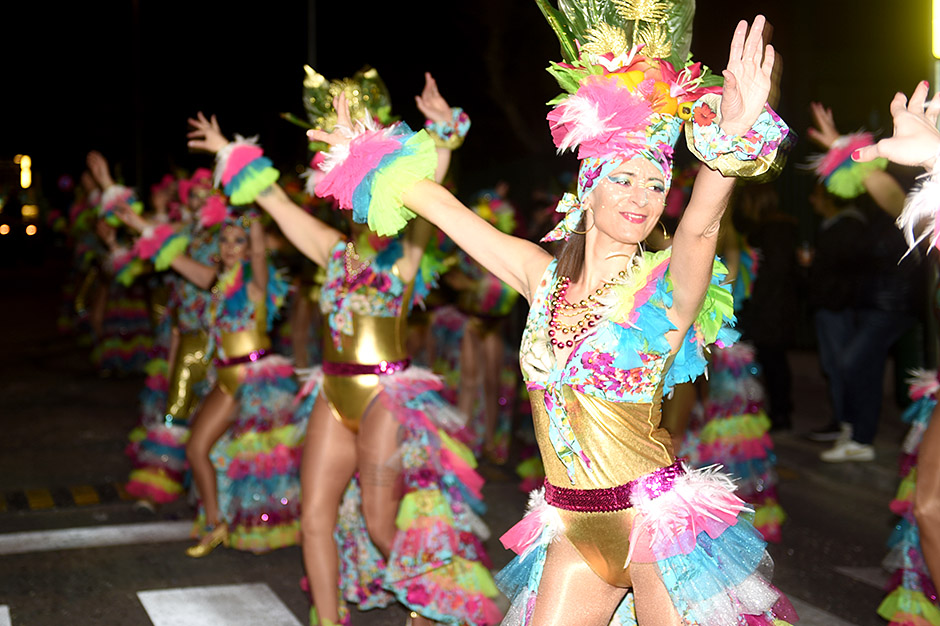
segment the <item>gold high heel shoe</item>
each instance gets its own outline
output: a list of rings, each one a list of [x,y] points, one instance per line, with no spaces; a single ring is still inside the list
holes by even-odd
[[[228,548],[229,544],[229,530],[226,522],[222,522],[217,525],[205,535],[199,543],[186,549],[186,555],[193,558],[200,558],[206,556],[221,544]]]

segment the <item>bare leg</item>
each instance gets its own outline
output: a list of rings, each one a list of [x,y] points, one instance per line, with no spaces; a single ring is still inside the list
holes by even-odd
[[[310,587],[311,597],[320,618],[339,622],[337,588],[339,570],[337,549],[333,535],[342,496],[356,468],[356,435],[335,419],[325,399],[321,395],[316,401],[309,420],[303,452],[301,471],[302,505],[302,548],[304,565]]]
[[[551,544],[548,549],[532,621],[533,626],[568,626],[574,623],[584,626],[607,626],[615,610],[626,594],[627,589],[610,585],[598,576],[587,564],[568,540],[562,536]]]
[[[385,557],[389,556],[397,529],[395,523],[402,491],[401,478],[401,464],[398,455],[400,424],[379,398],[368,409],[361,425],[357,443],[363,514],[370,537],[375,545]]]
[[[186,447],[186,456],[192,470],[193,479],[203,504],[207,523],[213,525],[220,523],[218,506],[216,472],[210,458],[210,450],[229,427],[235,414],[236,406],[235,398],[216,386],[209,393],[194,417],[189,440]]]
[[[918,462],[914,504],[914,513],[919,529],[921,545],[927,566],[933,581],[940,582],[940,403],[934,409],[929,426],[923,437],[918,454]]]
[[[573,623],[575,616],[578,624],[586,626],[606,626],[626,593],[627,589],[610,585],[596,574],[567,539],[562,537],[549,546],[533,618],[534,626],[560,626]],[[638,626],[680,626],[680,619],[656,570],[656,564],[633,564],[630,567]]]

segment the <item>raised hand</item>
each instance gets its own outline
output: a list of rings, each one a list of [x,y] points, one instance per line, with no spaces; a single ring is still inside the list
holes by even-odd
[[[229,143],[226,137],[222,134],[215,115],[207,119],[202,112],[199,112],[196,118],[191,118],[187,120],[192,130],[187,134],[188,140],[187,144],[189,148],[200,150],[212,153],[217,153]]]
[[[117,202],[114,208],[114,214],[120,221],[133,230],[137,232],[141,232],[150,224],[147,220],[133,211],[129,205],[124,202]]]
[[[348,102],[344,92],[340,92],[333,100],[333,107],[337,114],[337,121],[334,125],[333,129],[329,132],[318,129],[311,129],[307,131],[307,137],[312,141],[318,141],[326,143],[331,146],[348,144],[351,140],[353,131]]]
[[[418,108],[425,116],[429,121],[442,123],[449,122],[452,118],[451,107],[439,92],[436,82],[430,73],[426,72],[425,75],[426,82],[423,90],[421,94],[415,97],[416,104]]]
[[[86,158],[86,163],[91,174],[97,184],[102,190],[106,190],[114,184],[107,159],[99,151],[90,151]]]
[[[811,112],[814,122],[814,127],[808,128],[808,135],[811,140],[824,150],[829,150],[840,135],[835,124],[833,115],[830,109],[817,102],[813,102],[810,106]]]
[[[766,21],[763,15],[758,15],[752,23],[749,32],[747,22],[743,20],[736,27],[731,45],[727,69],[721,72],[725,80],[721,103],[722,129],[729,134],[744,134],[753,124],[764,109],[771,87],[775,53],[772,45],[763,46],[762,35]]]
[[[922,81],[915,89],[909,101],[903,93],[897,93],[891,103],[890,108],[894,123],[893,135],[874,144],[857,150],[853,155],[855,161],[869,161],[879,157],[883,157],[901,165],[922,166],[929,170],[933,168],[940,148],[940,132],[937,128],[938,113],[940,115],[940,93],[934,96],[928,103],[926,99],[929,88],[927,81]]]

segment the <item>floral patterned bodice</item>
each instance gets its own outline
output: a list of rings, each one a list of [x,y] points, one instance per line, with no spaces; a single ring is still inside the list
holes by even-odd
[[[595,331],[579,341],[565,363],[557,362],[549,340],[550,296],[558,280],[555,261],[550,262],[534,295],[521,342],[520,364],[528,390],[542,390],[549,419],[549,436],[556,453],[571,474],[576,457],[590,468],[590,460],[571,431],[562,389],[567,386],[581,393],[613,402],[634,403],[654,403],[660,391],[667,393],[675,384],[696,379],[705,369],[704,346],[713,343],[728,345],[737,338],[737,333],[729,328],[734,321],[732,297],[728,289],[718,283],[727,273],[721,262],[715,261],[712,280],[699,316],[674,355],[665,333],[676,328],[667,317],[667,310],[672,304],[672,283],[669,271],[670,250],[636,256],[626,279],[613,287],[602,301],[601,316]]]
[[[208,308],[208,317],[210,337],[210,350],[217,347],[221,354],[221,338],[224,333],[234,333],[261,328],[265,332],[269,332],[281,306],[283,306],[288,290],[288,284],[278,273],[269,261],[268,272],[267,291],[263,308],[248,297],[248,285],[252,278],[252,266],[250,262],[244,261],[228,271],[221,274],[211,291],[211,303]],[[259,309],[263,310],[265,318],[259,322],[257,318]],[[218,354],[223,359],[236,355]]]
[[[341,349],[341,335],[354,336],[353,314],[374,317],[397,317],[409,311],[414,299],[405,300],[409,285],[402,281],[395,264],[403,256],[403,247],[400,240],[395,239],[379,252],[371,254],[371,259],[363,253],[358,270],[347,271],[347,244],[345,240],[338,242],[331,251],[326,280],[320,295],[320,310],[327,318],[332,338],[337,349]]]

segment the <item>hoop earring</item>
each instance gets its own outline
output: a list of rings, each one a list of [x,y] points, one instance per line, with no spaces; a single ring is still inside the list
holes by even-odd
[[[660,220],[659,225],[663,231],[663,235],[664,239],[668,239],[672,237],[668,234],[666,227]]]
[[[584,231],[578,231],[574,229],[569,230],[574,234],[584,235],[588,232],[594,227],[595,223],[595,219],[593,219],[593,215],[594,215],[592,206],[585,209],[585,216],[589,210],[592,216],[592,222],[591,226]]]

